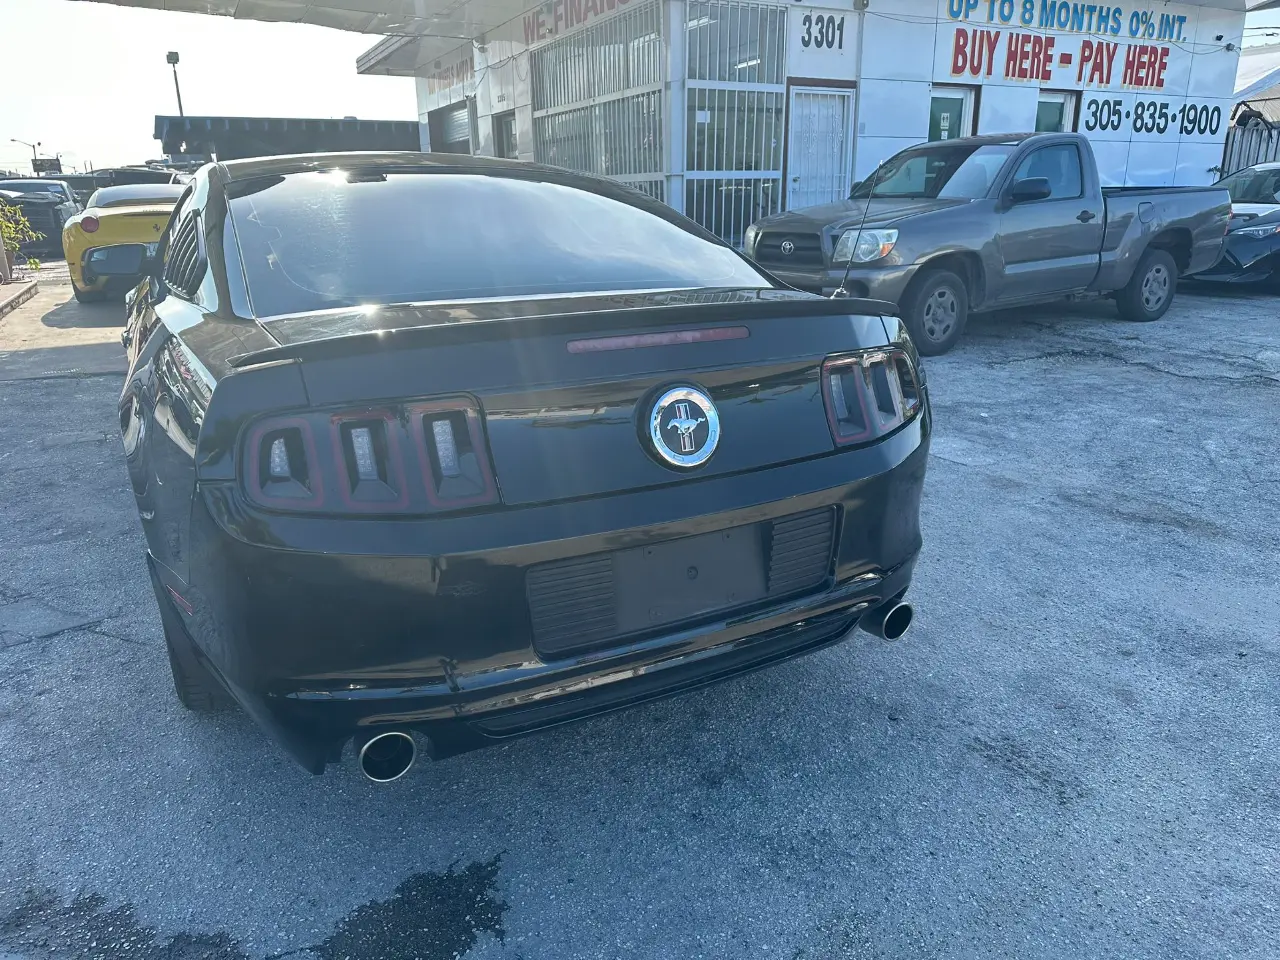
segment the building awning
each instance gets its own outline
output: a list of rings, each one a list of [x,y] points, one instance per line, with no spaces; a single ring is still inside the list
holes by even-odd
[[[386,37],[357,59],[357,71],[366,74],[411,75],[466,43],[475,40],[518,17],[523,11],[538,5],[534,0],[85,0],[127,6],[216,15],[259,21],[303,23]],[[1244,12],[1280,9],[1280,0],[1181,0],[1189,5]]]
[[[1235,92],[1238,102],[1262,97],[1274,89],[1280,87],[1280,43],[1261,46],[1247,47],[1242,50],[1237,73]],[[1280,97],[1280,91],[1271,95]]]

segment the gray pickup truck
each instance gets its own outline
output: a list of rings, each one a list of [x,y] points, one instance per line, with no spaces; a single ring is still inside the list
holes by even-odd
[[[897,153],[852,190],[847,201],[782,213],[758,221],[746,230],[745,253],[778,278],[796,287],[832,295],[867,297],[896,303],[921,353],[935,355],[949,350],[960,337],[970,310],[1000,308],[1084,295],[1111,295],[1125,319],[1156,320],[1170,308],[1178,276],[1205,270],[1219,259],[1230,216],[1230,196],[1222,187],[1184,188],[1101,187],[1091,145],[1078,133],[992,135],[923,144]]]

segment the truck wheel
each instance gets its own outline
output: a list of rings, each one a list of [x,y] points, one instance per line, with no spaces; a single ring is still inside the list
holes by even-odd
[[[159,610],[176,694],[183,707],[194,712],[209,713],[224,710],[233,705],[233,701],[220,683],[199,660],[192,641],[153,569],[150,575]]]
[[[1160,249],[1150,249],[1143,255],[1129,282],[1117,295],[1117,304],[1121,317],[1126,320],[1146,322],[1158,320],[1166,313],[1173,301],[1178,272],[1174,259],[1168,251]]]
[[[948,270],[937,270],[927,274],[912,285],[901,304],[903,318],[919,353],[928,356],[940,355],[950,350],[962,334],[967,318],[969,305],[967,287],[960,277]]]

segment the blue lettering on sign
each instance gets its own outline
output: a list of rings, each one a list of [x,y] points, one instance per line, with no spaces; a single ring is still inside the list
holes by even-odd
[[[1124,14],[1120,7],[1108,4],[1071,2],[1071,0],[1040,0],[1038,25],[1042,28],[1101,35],[1116,35],[1121,32],[1124,22]]]
[[[1076,0],[961,0],[948,0],[947,7],[949,19],[956,20],[984,19],[988,22],[1010,23],[1016,20],[1028,27],[1035,25],[1042,29],[1106,36],[1120,36],[1126,29],[1130,37],[1177,42],[1184,40],[1187,15],[1136,9],[1126,13],[1120,6],[1107,3],[1087,3]]]

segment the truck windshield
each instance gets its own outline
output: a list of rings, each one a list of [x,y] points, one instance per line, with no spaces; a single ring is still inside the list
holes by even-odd
[[[986,196],[1004,163],[1016,146],[1012,144],[955,144],[937,143],[902,152],[889,159],[851,193],[851,198],[927,198],[976,199]]]
[[[1247,168],[1237,172],[1221,180],[1219,185],[1227,189],[1233,202],[1244,203],[1280,204],[1280,167],[1274,168]]]
[[[657,289],[727,287],[770,288],[773,284],[734,250],[690,230],[677,217],[638,194],[599,192],[566,183],[540,182],[516,176],[338,170],[242,180],[229,189],[231,213],[253,307],[259,317],[358,305]]]

